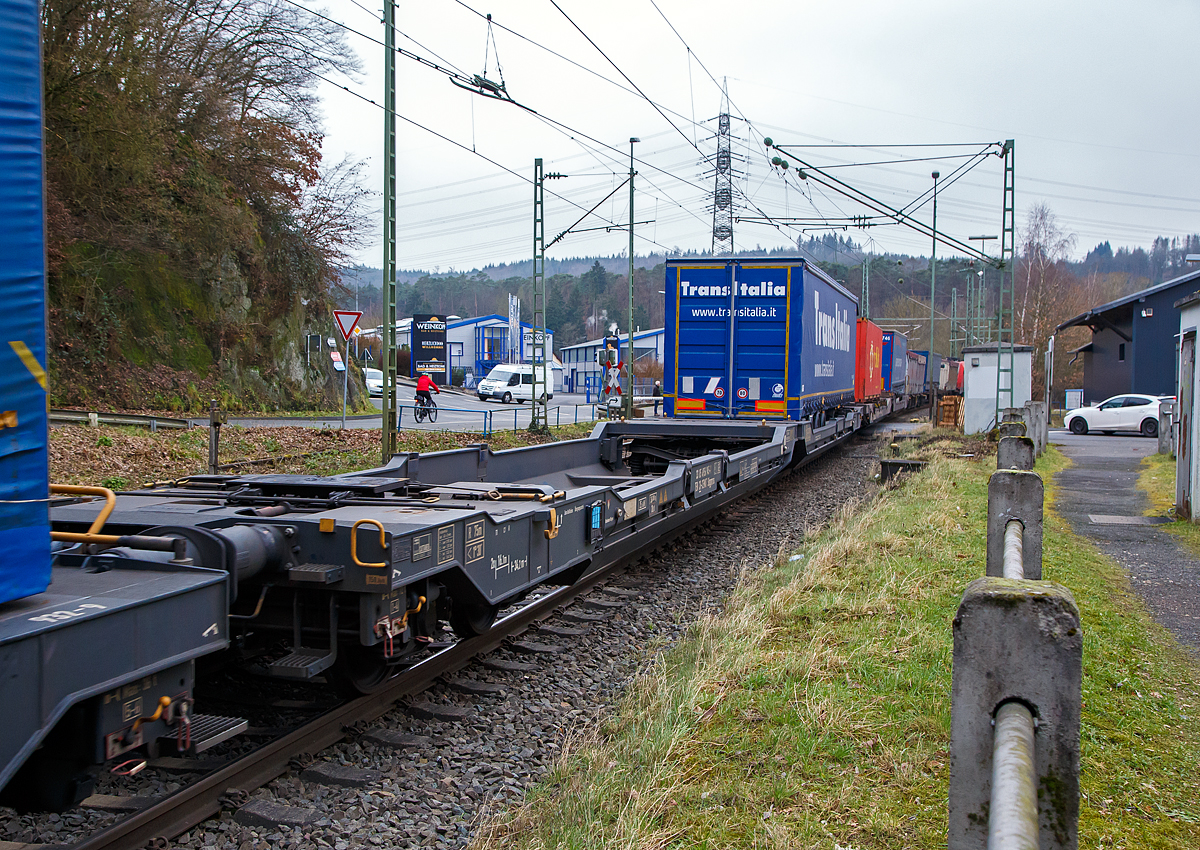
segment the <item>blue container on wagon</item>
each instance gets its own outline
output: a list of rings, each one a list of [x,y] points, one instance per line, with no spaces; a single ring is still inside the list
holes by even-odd
[[[0,259],[0,291],[4,298],[6,315],[3,341],[0,345],[0,604],[45,591],[51,577],[48,500],[45,275],[45,244],[43,222],[42,84],[39,45],[39,8],[37,0],[0,0]]]
[[[853,400],[858,299],[820,269],[802,259],[730,259],[666,261],[666,319],[663,408],[668,416],[724,418],[799,418]]]
[[[923,386],[918,390],[914,388],[910,391],[917,392],[931,392],[936,388],[940,380],[940,375],[942,360],[942,355],[924,350],[914,350],[919,354],[926,358]]]
[[[896,395],[902,395],[906,393],[907,370],[907,338],[901,333],[886,330],[883,334],[883,353],[882,362],[884,391]]]

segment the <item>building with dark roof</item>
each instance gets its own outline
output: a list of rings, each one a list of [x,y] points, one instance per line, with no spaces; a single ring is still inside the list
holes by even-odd
[[[1092,330],[1092,340],[1074,352],[1084,360],[1084,404],[1101,401],[1116,394],[1131,392],[1159,395],[1173,395],[1176,390],[1176,342],[1179,324],[1179,314],[1174,303],[1194,291],[1200,283],[1200,269],[1094,308],[1059,325],[1055,332],[1078,326],[1086,326]]]

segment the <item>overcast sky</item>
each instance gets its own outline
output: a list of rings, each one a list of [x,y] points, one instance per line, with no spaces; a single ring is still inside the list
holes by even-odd
[[[727,80],[743,176],[734,187],[738,215],[835,219],[870,212],[852,201],[770,167],[765,135],[817,166],[976,152],[992,143],[1014,138],[1018,226],[1034,203],[1047,203],[1082,255],[1099,242],[1148,247],[1153,238],[1200,232],[1200,150],[1194,142],[1198,117],[1190,97],[1200,6],[1193,0],[965,3],[940,0],[755,3],[702,0],[558,0],[562,12],[549,0],[422,0],[397,6],[398,45],[469,75],[484,73],[497,83],[496,53],[510,96],[541,116],[455,88],[445,75],[403,57],[397,58],[398,113],[464,146],[460,147],[398,120],[398,263],[401,268],[470,270],[491,263],[528,259],[532,250],[532,175],[535,156],[568,178],[547,183],[547,238],[564,230],[626,178],[630,136],[638,137],[635,211],[636,255],[677,248],[707,250],[711,244],[710,180],[701,152],[711,156],[723,78]],[[322,88],[328,162],[348,155],[368,161],[364,183],[375,192],[382,190],[383,114],[377,107],[328,84]],[[994,155],[938,194],[938,229],[958,239],[1001,231],[1002,161]],[[931,186],[935,168],[946,178],[964,159],[831,169],[832,174],[895,207],[903,207]],[[301,1],[365,35],[383,41],[378,0]],[[928,255],[931,240],[899,225],[845,231],[844,235],[875,250]],[[627,232],[596,230],[566,237],[550,250],[551,257],[621,254],[628,246]],[[364,97],[383,102],[383,46],[349,33],[364,73],[344,84]],[[802,234],[799,225],[735,222],[736,248],[787,246]],[[622,189],[579,228],[628,221],[628,190]],[[376,233],[357,258],[366,265],[381,266],[381,241]],[[486,12],[494,15],[495,50],[487,38]],[[929,223],[933,205],[924,202],[913,215]],[[659,109],[637,94],[619,73],[623,72]],[[868,148],[791,147],[835,143]],[[891,147],[955,143],[962,148]]]

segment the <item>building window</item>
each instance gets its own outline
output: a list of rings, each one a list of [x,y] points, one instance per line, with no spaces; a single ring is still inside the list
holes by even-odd
[[[508,330],[506,326],[485,326],[481,328],[482,336],[482,350],[480,354],[480,359],[486,361],[503,361],[507,359],[508,351]]]
[[[1118,358],[1119,362],[1125,362],[1125,343],[1120,343],[1118,351]]]

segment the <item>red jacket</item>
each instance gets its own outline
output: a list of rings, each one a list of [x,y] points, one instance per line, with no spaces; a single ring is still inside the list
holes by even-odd
[[[416,387],[416,392],[426,392],[431,389],[440,394],[440,390],[430,377],[426,375],[421,375],[418,379]]]

